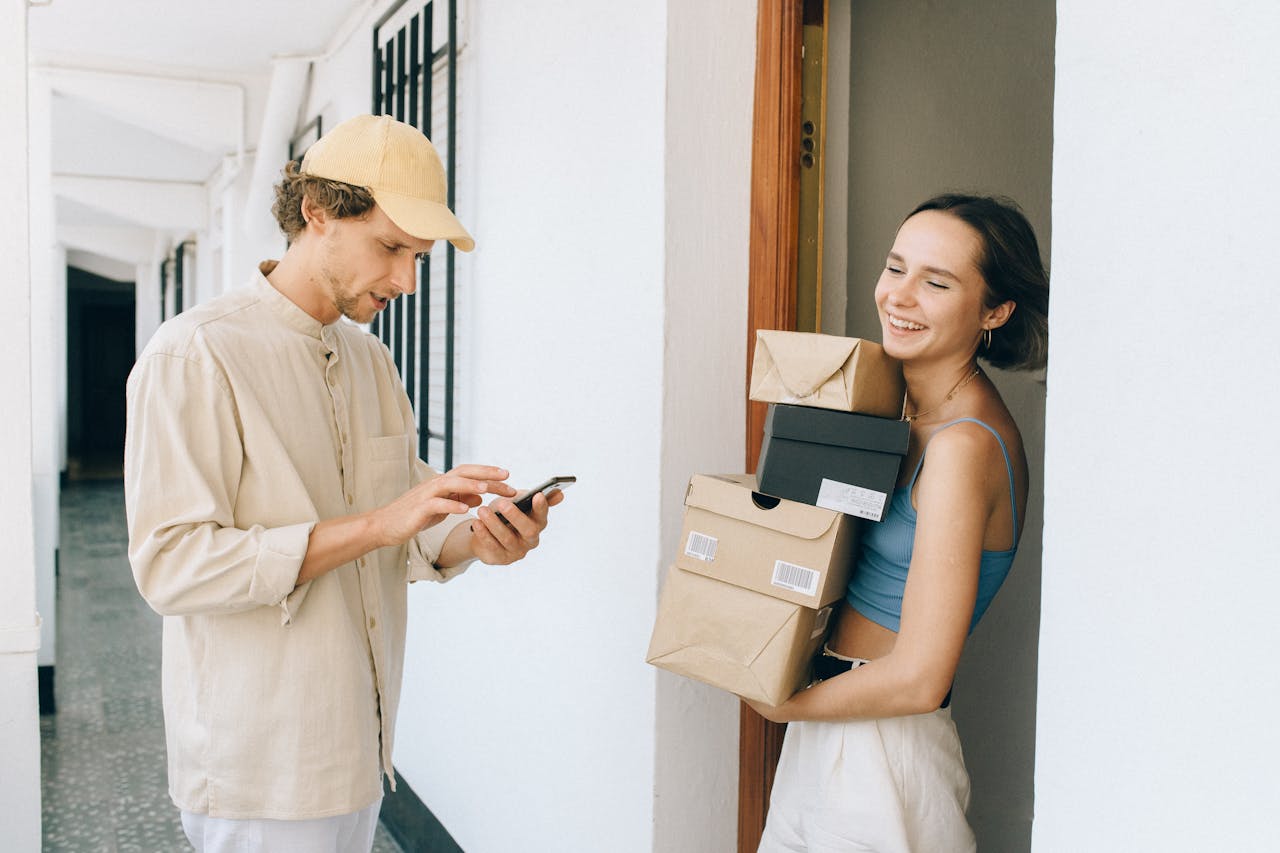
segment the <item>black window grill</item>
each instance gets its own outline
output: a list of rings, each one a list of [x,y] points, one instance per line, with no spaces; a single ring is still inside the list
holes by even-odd
[[[185,286],[187,266],[187,249],[192,245],[190,241],[183,240],[168,254],[159,266],[160,296],[160,318],[162,322],[185,311]],[[172,293],[172,312],[169,304]]]
[[[185,309],[185,286],[187,263],[187,249],[189,245],[189,241],[181,241],[174,250],[173,278],[174,282],[174,314],[181,314]]]
[[[456,0],[433,0],[413,11],[404,0],[387,11],[373,28],[373,114],[387,114],[422,130],[433,142],[445,161],[448,206],[455,210],[456,134]],[[419,456],[441,471],[453,467],[455,420],[455,247],[447,242],[434,248],[429,258],[419,262],[417,292],[391,302],[374,321],[373,330],[390,350],[418,417]]]
[[[323,135],[323,125],[321,116],[317,116],[301,128],[289,142],[289,160],[301,161],[308,148]]]
[[[170,268],[173,262],[172,258],[167,257],[159,264],[160,300],[160,319],[162,323],[170,317],[167,304],[170,287],[169,281],[170,273]]]

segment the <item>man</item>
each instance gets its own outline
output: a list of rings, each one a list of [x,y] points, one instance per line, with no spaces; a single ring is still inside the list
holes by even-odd
[[[417,130],[386,117],[359,116],[338,126],[310,149],[299,170],[289,163],[273,209],[291,243],[280,262],[263,262],[250,284],[168,320],[147,346],[129,379],[125,479],[131,562],[140,593],[163,618],[163,686],[170,792],[196,850],[370,850],[385,774],[389,776],[403,661],[408,581],[451,579],[473,560],[508,565],[535,548],[557,494],[536,497],[529,515],[516,509],[502,468],[466,464],[440,475],[418,460],[414,416],[390,354],[378,340],[351,322],[367,323],[400,294],[414,292],[417,258],[443,239],[468,252],[474,242],[446,205],[444,170],[431,143]]]

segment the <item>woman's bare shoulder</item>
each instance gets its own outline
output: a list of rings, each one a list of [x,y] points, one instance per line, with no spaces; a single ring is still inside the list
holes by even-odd
[[[928,456],[939,462],[946,461],[947,466],[979,470],[998,465],[1000,470],[1004,470],[1004,453],[1000,446],[1002,442],[1016,471],[1024,472],[1026,465],[1021,433],[1013,418],[997,395],[993,395],[934,434],[929,441]]]

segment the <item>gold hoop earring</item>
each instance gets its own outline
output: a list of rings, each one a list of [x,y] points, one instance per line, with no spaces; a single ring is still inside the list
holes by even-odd
[[[986,350],[990,351],[992,344],[992,328],[986,328],[983,333],[983,338]]]

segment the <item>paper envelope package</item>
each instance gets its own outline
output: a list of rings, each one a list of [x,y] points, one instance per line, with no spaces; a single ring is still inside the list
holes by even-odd
[[[752,475],[695,475],[688,486],[684,524],[677,559],[666,580],[647,658],[649,663],[752,699],[778,704],[805,685],[812,657],[824,639],[832,611],[843,594],[853,556],[858,520],[837,512],[761,495]]]
[[[879,344],[859,339],[821,334],[775,330],[758,330],[752,365],[749,396],[751,400],[814,407],[893,418],[900,417],[905,391],[901,363],[887,355]]]
[[[646,661],[656,666],[770,705],[780,704],[808,683],[811,661],[824,640],[834,605],[815,610],[672,566],[664,585]]]

